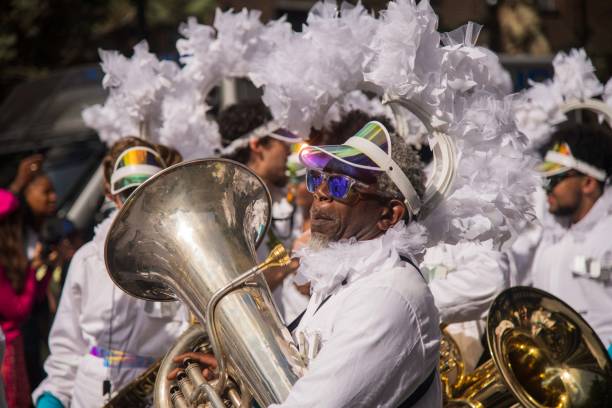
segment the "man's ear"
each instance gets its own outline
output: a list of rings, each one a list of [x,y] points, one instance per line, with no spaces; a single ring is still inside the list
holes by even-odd
[[[401,201],[397,199],[391,199],[387,205],[383,207],[381,213],[380,218],[378,222],[378,226],[382,231],[386,231],[395,225],[405,217],[407,210],[405,204]]]
[[[105,181],[104,184],[105,195],[107,199],[115,203],[115,204],[119,209],[122,205],[121,200],[116,196],[111,194],[111,191],[110,184]]]
[[[260,142],[260,139],[255,138],[251,138],[248,143],[249,143],[249,147],[252,153],[257,155],[260,154],[261,154],[262,148],[262,146]]]
[[[588,195],[595,196],[598,198],[602,193],[600,183],[594,178],[590,176],[587,176],[583,178],[582,189],[583,193]]]

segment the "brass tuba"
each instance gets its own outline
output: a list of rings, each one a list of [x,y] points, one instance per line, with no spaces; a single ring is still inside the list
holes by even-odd
[[[105,249],[107,268],[114,282],[130,295],[147,300],[166,301],[178,299],[188,306],[204,329],[192,328],[173,349],[174,355],[194,348],[204,341],[214,353],[219,363],[219,378],[209,384],[200,373],[188,360],[184,369],[192,383],[185,388],[193,392],[183,400],[165,390],[156,390],[156,407],[184,406],[185,400],[195,407],[207,401],[215,407],[225,406],[228,389],[238,390],[241,394],[237,401],[233,392],[234,406],[247,406],[250,396],[263,406],[284,401],[294,383],[304,371],[304,365],[298,351],[274,307],[269,289],[259,271],[272,264],[285,262],[289,258],[279,250],[262,265],[255,265],[255,248],[263,238],[270,222],[271,201],[269,192],[263,182],[245,166],[229,160],[219,159],[205,159],[178,164],[155,175],[138,188],[127,201],[115,220],[108,235]],[[160,369],[157,383],[167,385],[164,379],[171,366],[167,356]]]
[[[477,408],[523,406],[528,408],[569,407],[612,407],[612,363],[603,345],[595,333],[579,314],[562,301],[548,293],[534,288],[524,287],[513,287],[502,292],[494,301],[489,311],[487,323],[487,339],[492,359],[479,367],[471,374],[464,374],[461,369],[453,371],[460,363],[452,343],[447,343],[446,355],[454,358],[450,364],[441,361],[441,375],[446,381],[446,407],[464,407]]]

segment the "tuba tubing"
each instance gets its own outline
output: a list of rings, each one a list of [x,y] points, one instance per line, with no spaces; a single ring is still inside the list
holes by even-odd
[[[208,337],[205,331],[199,324],[194,324],[187,329],[179,338],[173,346],[167,353],[162,362],[159,368],[155,384],[154,398],[155,406],[159,408],[173,408],[172,397],[170,391],[172,384],[167,378],[169,374],[175,367],[174,358],[183,353],[195,350],[204,343],[208,343]]]

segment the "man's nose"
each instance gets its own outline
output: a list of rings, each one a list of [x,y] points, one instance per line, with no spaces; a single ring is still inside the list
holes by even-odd
[[[320,201],[332,201],[332,199],[330,195],[329,196],[329,191],[327,183],[327,181],[323,181],[314,192],[314,196],[315,200]]]

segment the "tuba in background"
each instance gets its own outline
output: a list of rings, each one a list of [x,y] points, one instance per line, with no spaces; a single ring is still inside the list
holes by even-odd
[[[487,408],[492,407],[563,408],[612,407],[612,363],[603,345],[595,333],[579,314],[562,301],[548,293],[534,288],[524,287],[513,287],[501,293],[492,304],[487,321],[487,339],[492,358],[469,375],[464,373],[457,347],[450,338],[443,339],[440,370],[445,390],[445,407]]]
[[[178,299],[189,307],[202,326],[196,325],[181,337],[162,363],[157,377],[155,405],[163,407],[180,406],[199,406],[206,400],[215,407],[230,403],[236,407],[250,406],[251,395],[261,406],[282,402],[305,368],[299,353],[276,311],[268,288],[262,276],[255,273],[266,266],[287,260],[286,254],[279,250],[261,266],[256,265],[255,248],[264,236],[270,221],[271,198],[263,182],[244,165],[222,159],[206,159],[184,163],[168,168],[149,179],[132,194],[113,223],[106,242],[106,256],[107,268],[114,282],[130,295],[147,300],[166,301]],[[170,391],[165,377],[172,366],[171,357],[197,348],[214,351],[219,361],[219,379],[208,383],[192,361],[186,361],[181,384]]]

